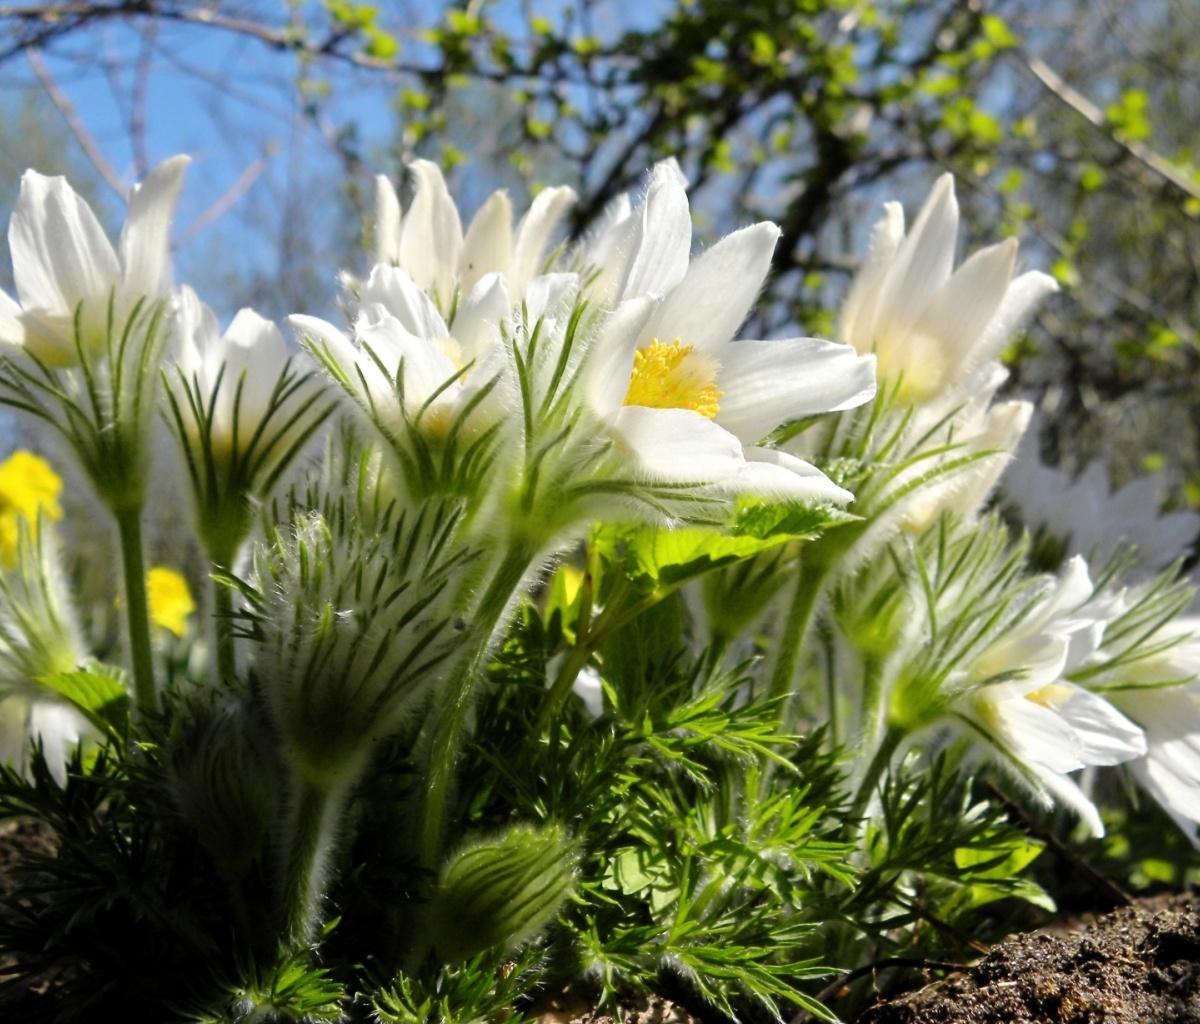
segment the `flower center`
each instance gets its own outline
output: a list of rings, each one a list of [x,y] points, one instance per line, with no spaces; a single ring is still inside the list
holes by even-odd
[[[711,419],[720,411],[718,401],[724,394],[715,384],[720,365],[718,361],[693,350],[692,346],[683,346],[678,338],[670,344],[664,344],[655,339],[636,351],[628,390],[623,404],[665,409],[674,408],[687,409]]]

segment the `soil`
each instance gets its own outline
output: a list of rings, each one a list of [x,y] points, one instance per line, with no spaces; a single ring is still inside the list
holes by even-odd
[[[857,1018],[856,1024],[1186,1024],[1200,1024],[1200,896],[1190,894],[1144,900],[1102,916],[1076,930],[1035,933],[1011,937],[993,947],[987,956],[958,973],[908,994],[875,1005]]]

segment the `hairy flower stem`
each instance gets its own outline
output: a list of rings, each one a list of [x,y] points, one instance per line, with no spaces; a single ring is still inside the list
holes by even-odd
[[[149,610],[142,542],[141,517],[141,506],[117,511],[116,517],[119,531],[124,577],[125,600],[130,656],[133,676],[135,704],[140,711],[147,712],[157,708],[157,691],[154,675],[150,635]]]
[[[802,554],[796,580],[796,587],[777,649],[768,694],[772,698],[786,698],[781,720],[786,725],[790,722],[795,701],[792,687],[804,640],[818,599],[823,589],[827,568],[823,561],[814,563],[806,570]]]
[[[298,779],[284,832],[282,849],[283,863],[280,904],[283,936],[291,949],[311,942],[319,920],[319,907],[323,892],[323,881],[335,834],[346,786],[321,785],[308,780]]]
[[[232,681],[236,676],[236,662],[233,632],[233,598],[231,589],[223,583],[214,581],[214,618],[213,626],[215,639],[217,683]],[[219,568],[222,573],[226,572],[225,568]]]
[[[884,773],[888,768],[894,755],[907,734],[906,729],[893,725],[889,725],[883,736],[877,749],[856,791],[851,808],[847,816],[847,821],[852,822],[861,818]]]
[[[467,655],[461,669],[431,710],[424,749],[427,762],[424,768],[417,820],[418,858],[423,867],[435,869],[440,858],[442,836],[447,800],[467,714],[476,688],[485,668],[493,635],[529,567],[531,557],[522,547],[511,550],[500,564],[474,611],[474,627],[471,637],[464,645]]]

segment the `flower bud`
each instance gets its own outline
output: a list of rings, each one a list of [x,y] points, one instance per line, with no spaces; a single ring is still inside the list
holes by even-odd
[[[517,825],[493,839],[466,847],[449,861],[442,874],[440,887],[432,908],[431,940],[439,956],[447,963],[458,963],[495,946],[515,946],[551,921],[572,890],[577,860],[575,846],[558,826],[538,828]]]

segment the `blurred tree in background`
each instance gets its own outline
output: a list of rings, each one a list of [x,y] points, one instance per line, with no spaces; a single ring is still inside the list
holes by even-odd
[[[1096,456],[1111,460],[1117,480],[1167,464],[1176,501],[1200,505],[1200,361],[1197,357],[1200,227],[1200,7],[1187,0],[741,0],[514,0],[398,3],[99,0],[0,5],[3,195],[10,205],[18,167],[93,169],[91,188],[113,201],[157,159],[180,148],[198,156],[176,238],[180,272],[228,312],[247,302],[274,316],[333,302],[335,265],[360,268],[374,172],[401,179],[405,162],[422,155],[451,170],[457,195],[480,200],[499,182],[519,201],[546,182],[570,181],[581,195],[571,228],[583,233],[657,158],[676,156],[690,180],[701,240],[751,220],[772,219],[784,228],[759,332],[834,335],[834,312],[885,199],[916,200],[944,169],[956,174],[971,248],[1003,231],[1021,236],[1026,261],[1054,272],[1064,289],[1009,355],[1013,387],[1043,398],[1043,440],[1049,459],[1073,468]]]

